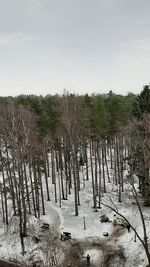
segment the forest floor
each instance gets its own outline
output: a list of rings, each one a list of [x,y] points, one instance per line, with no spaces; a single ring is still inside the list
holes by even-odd
[[[93,203],[91,185],[91,180],[82,182],[81,184],[79,212],[79,216],[74,216],[74,198],[73,189],[71,195],[68,195],[68,200],[61,200],[61,208],[59,201],[55,204],[54,197],[54,189],[53,184],[50,189],[51,195],[51,201],[45,201],[46,215],[41,216],[40,220],[30,216],[28,219],[28,235],[25,241],[26,252],[25,256],[21,256],[21,249],[17,225],[17,217],[12,217],[11,222],[8,228],[4,227],[0,220],[0,259],[4,260],[19,261],[23,263],[31,265],[32,262],[36,257],[44,260],[46,267],[51,265],[53,256],[55,259],[55,263],[62,267],[66,267],[68,263],[74,263],[73,267],[86,266],[86,255],[90,254],[91,266],[98,267],[122,267],[145,267],[147,263],[146,257],[140,241],[134,242],[135,235],[133,231],[128,233],[127,229],[120,226],[114,226],[113,224],[114,212],[103,206],[96,211],[93,208]],[[107,193],[103,194],[102,197],[103,202],[107,203],[112,199],[121,214],[123,214],[134,226],[142,238],[143,232],[140,218],[138,210],[131,192],[131,187],[127,184],[125,185],[124,192],[122,196],[122,203],[119,203],[117,197],[117,187],[112,183],[107,184]],[[150,238],[150,223],[149,207],[143,207],[144,216],[148,232],[148,238]],[[60,235],[64,232],[70,232],[72,239],[67,241],[60,241]],[[101,215],[105,215],[109,217],[109,222],[103,223],[101,221]],[[43,223],[48,223],[51,229],[43,231],[41,227]],[[39,242],[37,244],[33,238],[35,236],[39,238]],[[104,236],[104,233],[108,233],[108,236]],[[45,191],[45,200],[46,198],[46,189]]]

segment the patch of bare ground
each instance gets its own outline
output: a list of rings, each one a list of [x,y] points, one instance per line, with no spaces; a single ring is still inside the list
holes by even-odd
[[[120,236],[124,234],[126,230],[125,228],[116,226],[115,228],[114,226],[114,230],[110,236],[105,239],[102,240],[98,239],[91,241],[85,240],[87,241],[74,243],[74,246],[70,247],[70,250],[69,255],[72,255],[72,249],[74,252],[74,247],[76,248],[75,251],[79,251],[78,258],[78,259],[75,264],[77,265],[72,264],[71,266],[79,267],[82,266],[87,266],[86,259],[82,260],[82,255],[83,255],[88,251],[90,255],[90,250],[91,252],[91,262],[90,266],[97,267],[118,267],[116,266],[122,267],[125,265],[126,259],[125,257],[123,248],[121,246],[117,246],[117,241]],[[92,256],[93,250],[96,251],[97,257],[99,257],[99,260],[94,261],[92,260]],[[75,263],[74,262],[72,257],[71,263]]]
[[[100,267],[111,267],[109,266],[114,267],[121,267],[125,266],[126,259],[125,257],[123,248],[121,246],[116,248],[116,247],[111,246],[113,247],[109,248],[106,246],[104,251],[103,252],[103,261],[101,263]]]
[[[91,257],[90,267],[110,267],[117,266],[121,267],[124,266],[125,260],[124,252],[122,247],[117,245],[117,241],[121,235],[123,235],[127,231],[124,227],[115,226],[113,231],[111,235],[102,240],[99,238],[91,239],[93,240],[87,238],[85,241],[81,241],[72,239],[65,241],[60,240],[60,236],[58,231],[54,228],[51,228],[49,231],[41,233],[39,236],[42,241],[39,246],[43,253],[46,258],[46,267],[56,265],[59,267],[82,267],[87,266],[86,256],[88,252]],[[96,253],[95,257],[99,258],[93,260],[92,254],[93,252]]]
[[[60,266],[63,267],[68,267],[66,266],[75,267],[82,267],[87,266],[85,261],[84,261],[82,257],[84,252],[84,251],[83,247],[82,242],[76,241],[68,241],[68,245],[66,250],[65,251],[65,256],[63,261]]]
[[[71,239],[71,240],[62,241],[60,237],[59,231],[55,229],[55,227],[49,229],[49,231],[46,231],[39,234],[39,237],[41,241],[38,246],[39,251],[42,251],[44,257],[45,267],[57,266],[58,267],[69,267],[67,266],[76,267],[82,267],[87,266],[85,260],[84,262],[82,257],[84,252],[82,244],[80,241]],[[33,258],[34,258],[34,254],[36,255],[38,251],[38,250],[32,252],[32,256],[30,259],[30,266],[32,266]]]
[[[127,230],[125,227],[117,226],[115,226],[112,233],[108,238],[108,240],[112,242],[113,240],[113,242],[117,242],[119,237],[123,235]]]
[[[113,232],[110,236],[105,239],[101,240],[102,239],[98,239],[91,241],[92,240],[78,241],[74,240],[68,241],[69,242],[64,244],[67,244],[67,248],[65,251],[65,256],[63,261],[61,265],[59,266],[64,267],[70,266],[73,267],[82,267],[87,266],[86,256],[87,250],[91,257],[90,267],[95,267],[118,267],[116,266],[122,267],[125,265],[126,259],[125,257],[123,248],[121,246],[117,246],[117,241],[120,236],[123,235],[126,230],[126,229],[119,227],[115,227]],[[93,259],[92,256],[93,252],[95,253],[96,251],[96,259]],[[85,255],[84,257],[82,256]]]
[[[103,251],[103,260],[100,267],[117,267],[117,266],[121,267],[125,266],[126,259],[124,254],[124,250],[122,246],[117,246],[117,242],[120,236],[122,236],[127,230],[126,228],[118,226],[115,226],[113,231],[111,235],[109,237],[105,242],[105,245]],[[109,243],[109,247],[108,245]]]

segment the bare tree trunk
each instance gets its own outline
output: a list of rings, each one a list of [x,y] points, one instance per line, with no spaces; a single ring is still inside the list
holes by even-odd
[[[29,177],[31,186],[31,190],[32,198],[33,206],[34,216],[37,217],[36,209],[35,198],[34,191],[35,193],[35,187],[34,189],[32,174],[31,163],[30,161],[28,165],[29,169]]]
[[[55,203],[57,203],[57,188],[56,175],[55,176],[54,186],[55,198]]]
[[[54,185],[55,179],[55,166],[54,155],[54,151],[52,147],[51,152],[51,162],[52,176],[52,182]]]
[[[97,160],[97,155],[96,151],[97,153],[97,148],[98,144],[96,141],[95,144],[94,154],[95,162],[95,191],[97,192],[95,192],[98,197],[98,175]]]
[[[35,198],[36,202],[35,200],[36,205],[36,209],[38,218],[40,218],[40,211],[39,198],[39,194],[38,179],[36,170],[37,166],[36,168],[36,163],[34,159],[33,166],[33,170],[34,182],[35,194]]]
[[[74,156],[75,164],[76,175],[77,183],[77,202],[79,206],[80,204],[80,198],[79,194],[80,190],[80,182],[79,171],[79,167],[77,155],[77,149],[75,149],[75,158]]]
[[[47,145],[48,147],[48,142],[44,142],[45,155],[46,167],[47,172],[47,176],[50,177],[50,168],[49,159],[49,155]]]
[[[75,210],[75,216],[78,216],[78,188],[77,184],[76,169],[76,163],[75,165],[76,161],[76,158],[74,154],[74,150],[73,152],[72,162],[73,168],[73,172],[74,186],[74,196]]]
[[[42,212],[44,216],[45,214],[45,206],[44,201],[43,186],[41,172],[39,165],[38,163],[37,169],[38,179],[38,183],[40,188],[41,196],[42,208]],[[48,198],[47,200],[49,200]]]
[[[94,177],[93,171],[93,167],[92,152],[92,144],[90,141],[90,156],[91,170],[92,183],[93,197],[93,208],[97,209],[95,208],[97,208],[96,201],[96,194],[95,190],[96,192],[95,188]]]
[[[23,166],[24,178],[25,182],[26,194],[28,206],[29,214],[31,214],[31,207],[30,203],[29,190],[28,188],[29,184],[28,185],[29,181],[27,180],[26,165],[24,161]]]
[[[61,185],[62,197],[63,201],[65,199],[64,192],[63,176],[63,164],[62,155],[61,142],[59,145],[59,152],[58,150],[59,158],[59,165],[61,180]]]
[[[18,208],[19,218],[19,225],[20,237],[22,252],[23,257],[25,254],[25,246],[24,241],[23,226],[22,213],[21,200],[20,191],[19,193],[19,199],[18,204],[19,204]]]
[[[105,143],[105,149],[104,153],[105,161],[106,168],[108,180],[108,183],[110,183],[110,177],[109,172],[107,159],[107,155],[106,142]]]
[[[110,157],[111,169],[113,169],[113,158],[112,145],[112,138],[110,138]]]
[[[66,201],[68,197],[68,182],[69,178],[68,171],[68,166],[67,161],[65,157],[65,154],[64,157],[64,162],[65,176],[66,177],[65,182],[65,197]]]
[[[0,191],[1,195],[1,199],[2,209],[3,219],[4,224],[5,222],[5,214],[4,203],[3,196],[2,187]]]
[[[59,207],[61,207],[61,186],[60,173],[58,168],[58,181],[59,195]]]
[[[116,144],[116,153],[117,159],[116,157],[117,165],[118,179],[118,201],[121,202],[122,202],[121,186],[121,179],[120,166],[119,155],[119,151],[118,144]],[[117,140],[116,141],[117,143]]]
[[[104,193],[106,193],[106,187],[105,174],[105,168],[104,161],[105,163],[104,150],[104,144],[102,144],[102,166],[103,180],[103,185]]]
[[[4,170],[2,166],[2,172],[3,182],[3,186],[4,200],[5,214],[5,222],[7,226],[8,224],[8,212],[7,197],[7,189],[5,183],[5,179]]]
[[[10,162],[8,150],[8,146],[6,142],[5,141],[6,154],[7,160],[5,165],[2,158],[2,154],[1,156],[1,160],[3,165],[3,175],[4,173],[4,168],[5,166],[5,170],[7,174],[9,183],[10,191],[12,197],[12,201],[14,213],[15,216],[16,214],[16,207],[15,198],[16,200],[17,198],[17,194],[16,194],[16,198],[15,197],[15,189],[14,187],[16,187],[16,193],[17,193],[17,187],[18,186],[14,186],[13,181],[13,180],[15,181],[15,185],[16,185],[15,167],[14,165],[15,161],[13,157],[12,160],[12,162],[13,174],[11,169],[10,166]]]
[[[71,167],[71,163],[69,160],[68,165],[68,170],[69,168],[68,173],[68,178],[69,176],[68,185],[69,194],[71,194],[72,182],[72,176]]]
[[[100,147],[99,149],[99,143],[97,146],[97,154],[99,169],[99,181],[98,194],[99,192],[98,197],[98,207],[100,210],[101,206],[101,151],[99,151]]]
[[[48,178],[46,164],[46,160],[45,162],[46,158],[45,157],[44,162],[44,174],[46,187],[47,197],[47,201],[50,201],[50,196],[49,189]]]
[[[116,184],[114,185],[118,185],[118,181],[117,170],[117,149],[116,140],[114,143],[114,171],[113,182]]]
[[[22,219],[23,223],[22,226],[23,224],[23,228],[22,231],[23,229],[22,235],[23,233],[23,237],[26,237],[27,233],[26,230],[28,229],[26,228],[27,222],[27,216],[26,203],[25,199],[26,200],[25,188],[24,184],[24,180],[23,169],[22,163],[21,161],[19,168],[19,173],[18,171],[20,184],[21,191],[21,195],[22,209],[22,214],[23,218]]]
[[[85,142],[85,155],[86,169],[86,180],[89,180],[89,175],[88,164],[88,160],[87,151],[86,140]]]

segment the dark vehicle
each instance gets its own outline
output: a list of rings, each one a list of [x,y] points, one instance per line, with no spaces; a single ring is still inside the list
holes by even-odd
[[[64,241],[71,239],[71,233],[67,232],[63,232],[63,234],[61,234],[61,240]]]
[[[43,225],[41,227],[42,230],[49,230],[49,224],[47,223],[43,223]]]

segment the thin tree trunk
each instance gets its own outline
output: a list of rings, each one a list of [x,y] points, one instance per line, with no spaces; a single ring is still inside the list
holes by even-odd
[[[5,202],[4,200],[5,214],[5,222],[7,226],[8,224],[8,212],[7,197],[7,189],[5,183],[5,179],[4,170],[2,166],[2,172],[3,182],[3,186],[4,198]]]
[[[78,216],[78,191],[77,184],[76,169],[75,163],[76,159],[73,151],[73,158],[72,159],[73,163],[72,161],[73,168],[73,172],[74,186],[74,196],[75,210],[75,216]]]
[[[2,207],[3,221],[5,224],[5,214],[4,203],[3,196],[2,189],[0,190],[1,196],[1,201]]]
[[[30,202],[29,191],[28,187],[29,185],[27,180],[26,165],[24,161],[23,166],[24,170],[23,168],[24,172],[24,177],[25,183],[26,193],[28,206],[29,214],[31,214],[31,207]]]
[[[98,207],[100,210],[101,206],[101,151],[99,151],[99,143],[97,146],[97,154],[99,169],[99,185],[98,190],[99,188],[98,193],[99,193],[98,198]]]
[[[104,158],[104,146],[102,143],[102,166],[103,180],[103,185],[104,193],[106,193],[106,186],[105,175],[105,171]]]
[[[108,180],[108,183],[110,183],[110,178],[108,166],[107,157],[106,144],[105,142],[105,149],[104,153],[105,161],[106,168]]]
[[[39,165],[37,167],[38,181],[38,183],[40,188],[41,196],[42,208],[42,212],[44,216],[45,214],[45,206],[44,201],[43,186],[41,172]]]
[[[93,167],[92,152],[92,144],[90,141],[90,156],[91,170],[92,183],[93,197],[93,208],[95,208],[95,210],[97,206],[96,203],[96,198],[95,185],[94,180]]]
[[[29,162],[28,166],[29,168],[29,177],[31,186],[31,190],[32,198],[33,206],[34,216],[37,217],[36,208],[35,199],[35,195],[34,194],[35,190],[33,184],[32,171],[31,167],[31,163]]]

